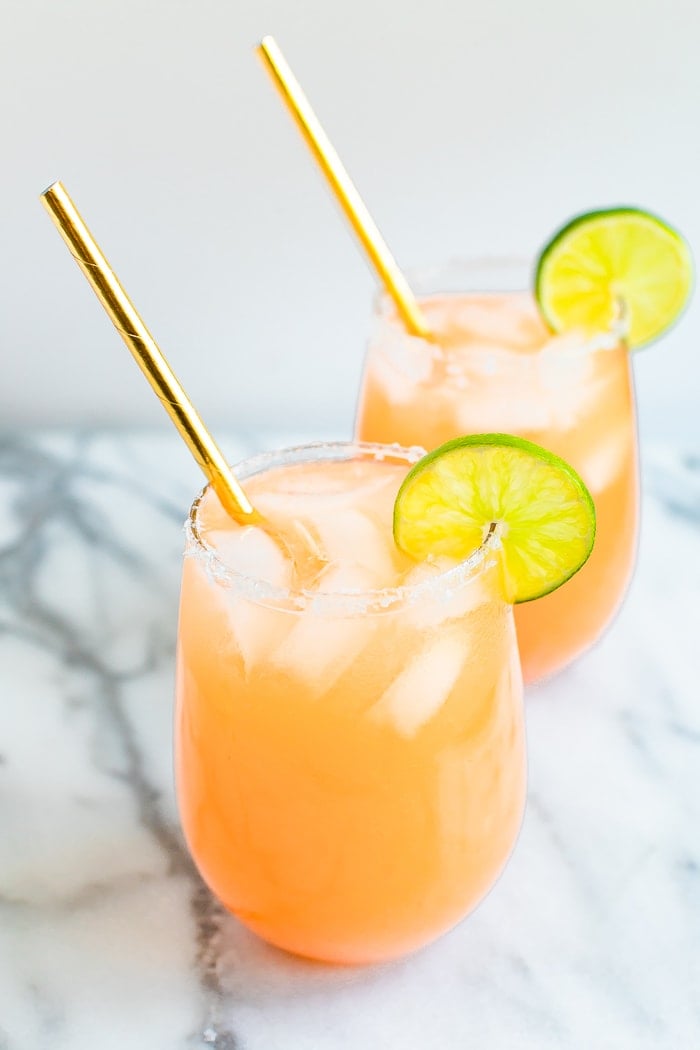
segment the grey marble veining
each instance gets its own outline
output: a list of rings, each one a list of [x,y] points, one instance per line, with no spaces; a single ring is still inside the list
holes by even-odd
[[[174,649],[183,517],[200,478],[175,434],[64,432],[0,437],[0,1050],[111,1050],[128,1045],[132,1050],[343,1050],[348,1049],[570,1050],[696,1050],[700,1045],[700,658],[697,626],[700,595],[700,460],[692,450],[644,449],[645,498],[638,570],[624,609],[602,642],[564,674],[529,693],[527,700],[530,793],[526,818],[514,856],[494,891],[468,920],[428,949],[398,963],[366,970],[326,968],[289,957],[261,943],[220,910],[200,882],[182,845],[174,802],[170,756]],[[234,460],[257,448],[289,444],[293,436],[230,434],[224,450]]]

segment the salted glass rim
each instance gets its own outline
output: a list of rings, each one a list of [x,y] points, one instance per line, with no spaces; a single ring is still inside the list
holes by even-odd
[[[418,302],[429,296],[441,294],[449,295],[472,294],[476,295],[495,294],[529,295],[534,302],[533,281],[534,264],[530,257],[519,255],[481,255],[477,256],[456,256],[445,261],[409,267],[404,272],[409,285],[415,291]],[[628,329],[626,316],[622,310],[620,315],[612,320],[608,327],[582,338],[573,345],[557,346],[557,354],[578,356],[603,350],[614,350],[624,345]],[[467,285],[466,278],[471,274],[488,273],[497,274],[509,272],[523,278],[504,287],[492,286],[485,280],[487,287],[479,287],[478,279]],[[393,301],[384,287],[380,286],[373,296],[372,315],[380,320],[397,311]],[[460,273],[465,274],[465,286],[459,289],[450,287],[442,289],[436,284],[429,292],[421,289],[421,284],[438,282],[444,278],[449,287]],[[505,344],[488,348],[488,354],[523,357],[522,351]],[[549,339],[539,349],[527,352],[526,359],[535,360],[552,350]],[[434,350],[437,343],[419,336],[407,333],[407,338]],[[567,332],[550,332],[552,340],[565,337]],[[481,353],[481,348],[475,348],[474,353]]]
[[[277,587],[262,579],[242,573],[228,565],[218,549],[206,540],[200,529],[198,515],[200,504],[211,487],[208,483],[193,500],[185,525],[186,543],[185,556],[197,555],[204,563],[208,576],[218,585],[231,590],[258,604],[295,611],[309,611],[324,615],[352,615],[387,612],[428,599],[438,602],[451,599],[455,593],[474,581],[495,564],[495,552],[501,548],[497,530],[490,530],[481,545],[463,561],[414,584],[365,591],[353,590],[323,591]],[[270,468],[299,463],[349,459],[359,455],[379,460],[391,458],[405,461],[410,466],[426,454],[424,448],[356,441],[328,442],[323,441],[292,446],[247,457],[231,468],[241,482]]]

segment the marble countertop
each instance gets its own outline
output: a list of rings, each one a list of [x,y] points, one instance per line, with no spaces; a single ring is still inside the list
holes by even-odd
[[[183,519],[200,479],[175,433],[54,432],[0,438],[0,1050],[192,1050],[385,1050],[559,1050],[694,1050],[700,1046],[700,499],[700,459],[680,449],[645,448],[643,525],[637,574],[623,611],[602,642],[572,669],[527,695],[530,795],[525,823],[512,860],[495,889],[471,917],[439,942],[398,963],[370,969],[334,969],[297,960],[264,945],[219,909],[196,875],[181,842],[170,771],[173,663]],[[293,441],[293,434],[223,434],[222,445],[231,459]]]

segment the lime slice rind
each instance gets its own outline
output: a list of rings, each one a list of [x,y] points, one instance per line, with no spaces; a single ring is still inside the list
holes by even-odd
[[[693,285],[693,262],[690,248],[680,233],[661,218],[639,208],[622,206],[583,213],[575,217],[557,231],[540,253],[534,279],[535,295],[544,320],[555,333],[579,327],[589,332],[613,329],[620,311],[617,305],[623,299],[628,327],[626,340],[631,348],[637,349],[654,341],[678,320],[689,300]]]
[[[394,510],[394,536],[398,547],[417,560],[441,553],[463,561],[484,543],[491,527],[495,523],[500,550],[505,594],[509,601],[520,603],[539,598],[561,586],[581,568],[592,551],[595,537],[595,509],[591,495],[578,474],[559,457],[529,441],[504,434],[485,434],[453,439],[427,455],[410,469],[397,495]]]

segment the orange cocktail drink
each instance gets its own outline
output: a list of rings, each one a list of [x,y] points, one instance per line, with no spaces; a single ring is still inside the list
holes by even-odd
[[[619,333],[613,330],[591,335],[576,329],[556,336],[546,328],[528,286],[525,267],[498,263],[456,266],[411,279],[423,311],[437,337],[433,342],[408,335],[387,297],[379,298],[357,416],[357,437],[370,441],[391,441],[432,448],[457,435],[486,431],[503,431],[523,436],[557,453],[577,469],[593,495],[597,517],[596,545],[588,562],[576,576],[553,594],[516,608],[515,617],[525,681],[531,681],[560,669],[596,640],[619,607],[632,572],[636,546],[638,502],[637,444],[633,388],[628,352]]]
[[[257,509],[275,524],[299,523],[320,557],[294,562],[267,532],[228,520],[208,489],[191,509],[183,577],[179,635],[176,767],[181,817],[189,848],[205,881],[228,909],[265,940],[302,955],[342,963],[368,963],[414,950],[461,920],[491,888],[513,846],[521,822],[525,793],[525,752],[520,671],[511,609],[502,596],[498,557],[487,541],[466,563],[440,558],[419,564],[398,551],[392,539],[392,512],[397,489],[416,455],[402,450],[342,444],[309,447],[254,458],[236,470]]]

